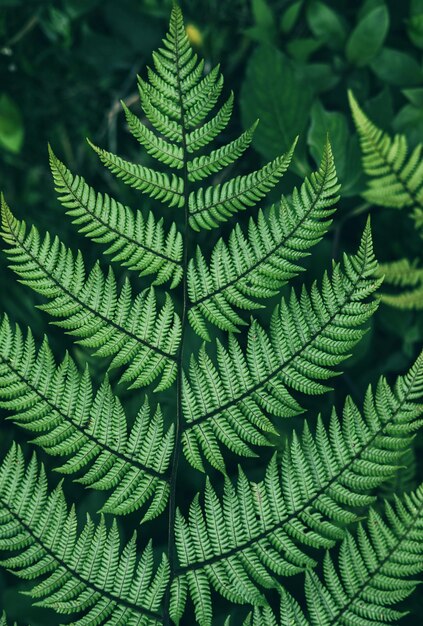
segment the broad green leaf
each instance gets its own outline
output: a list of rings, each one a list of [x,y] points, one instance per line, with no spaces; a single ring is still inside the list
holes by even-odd
[[[317,0],[310,3],[307,9],[307,21],[310,29],[317,38],[326,43],[328,47],[337,49],[343,46],[347,35],[347,30],[344,21],[337,12],[322,2]]]
[[[280,27],[283,33],[289,33],[295,25],[299,17],[302,7],[304,3],[303,0],[298,0],[287,8],[283,14],[280,21]]]
[[[346,48],[346,52],[347,58],[351,63],[360,67],[368,64],[375,56],[381,48],[387,35],[389,28],[389,14],[386,6],[379,6],[369,12],[357,25],[349,37]]]
[[[412,56],[401,51],[389,48],[383,48],[371,63],[371,69],[377,75],[379,79],[386,83],[399,86],[421,85],[423,77],[420,65]]]
[[[241,95],[241,111],[243,124],[245,128],[249,127],[258,117],[260,121],[255,133],[253,144],[266,159],[270,159],[286,151],[292,143],[295,137],[303,132],[307,123],[313,98],[313,93],[305,80],[305,76],[298,67],[285,56],[274,48],[261,46],[256,50],[249,61]],[[309,170],[303,147],[298,145],[292,161],[292,170],[301,175],[305,175]]]

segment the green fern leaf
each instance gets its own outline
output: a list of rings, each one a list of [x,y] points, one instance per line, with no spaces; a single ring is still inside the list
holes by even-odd
[[[395,208],[411,208],[419,215],[423,210],[423,161],[421,157],[422,145],[420,144],[409,154],[406,136],[398,134],[392,139],[369,120],[359,106],[351,92],[349,92],[349,100],[355,123],[359,134],[363,157],[363,166],[366,173],[370,178],[368,182],[368,188],[363,195],[368,201],[380,206],[385,206]]]
[[[164,594],[169,576],[169,567],[165,556],[157,568],[153,571],[153,556],[151,543],[146,547],[138,561],[136,557],[136,539],[135,535],[121,550],[119,535],[116,523],[108,530],[103,519],[97,526],[88,518],[83,530],[78,534],[76,514],[74,508],[68,509],[60,486],[49,494],[44,469],[38,469],[35,455],[26,467],[21,449],[14,444],[0,468],[0,501],[2,512],[0,519],[0,549],[13,553],[8,558],[2,559],[1,564],[21,578],[28,580],[44,578],[28,592],[37,600],[37,605],[52,608],[60,614],[86,613],[73,623],[85,626],[107,622],[111,626],[137,624],[141,626],[153,626],[161,623],[160,604]]]
[[[106,278],[97,263],[86,279],[82,255],[74,256],[56,237],[52,243],[48,233],[42,242],[34,226],[26,236],[26,224],[15,219],[3,199],[2,203],[3,237],[9,246],[7,253],[12,262],[11,268],[21,277],[21,281],[50,300],[48,304],[42,305],[42,309],[63,320],[55,323],[80,338],[79,343],[95,350],[98,356],[113,357],[111,367],[128,366],[120,380],[132,383],[133,388],[147,385],[161,375],[158,390],[168,387],[174,381],[176,374],[175,356],[180,338],[180,322],[169,296],[160,312],[156,312],[156,298],[152,289],[140,294],[132,303],[131,288],[127,280],[118,296],[115,278],[111,270]]]
[[[401,259],[401,260],[383,264],[380,265],[380,272],[384,277],[384,283],[396,287],[402,287],[411,288],[398,293],[380,293],[380,300],[385,303],[400,309],[415,310],[419,310],[423,309],[423,269],[419,267],[417,261],[411,262],[407,259]]]
[[[221,238],[212,252],[210,268],[198,247],[196,261],[191,261],[188,271],[188,286],[191,304],[187,315],[195,331],[206,340],[210,339],[205,323],[206,319],[224,330],[236,332],[239,324],[246,324],[233,308],[253,309],[261,307],[255,300],[275,296],[281,287],[301,270],[297,260],[308,254],[308,249],[319,241],[325,233],[331,222],[329,218],[334,210],[333,206],[337,199],[336,193],[339,189],[330,145],[327,142],[319,170],[305,180],[300,190],[294,189],[291,202],[282,197],[280,204],[272,207],[268,217],[260,211],[257,222],[250,220],[247,240],[238,224],[232,232],[227,245]]]
[[[188,175],[188,179],[192,182],[199,181],[209,176],[214,173],[218,172],[225,167],[239,159],[251,143],[258,121],[252,127],[243,133],[239,137],[228,144],[224,145],[220,148],[212,151],[209,155],[204,155],[196,157],[187,163]]]
[[[304,548],[328,548],[345,535],[346,525],[356,521],[363,508],[375,499],[373,492],[381,483],[393,477],[412,440],[412,434],[422,423],[423,361],[423,353],[406,376],[399,379],[393,391],[382,378],[374,394],[369,387],[361,414],[350,398],[346,401],[342,423],[334,411],[327,430],[319,419],[315,436],[312,436],[306,422],[301,439],[295,435],[283,455],[279,466],[274,456],[268,467],[264,480],[260,484],[250,483],[240,469],[236,489],[226,480],[222,505],[209,482],[206,487],[203,513],[197,497],[191,506],[188,523],[179,514],[176,527],[178,553],[180,564],[179,575],[184,579],[194,603],[198,604],[197,589],[210,586],[232,602],[256,605],[264,601],[259,587],[279,587],[278,577],[294,575],[316,564]],[[210,604],[206,611],[197,606],[197,619],[201,625],[209,624]],[[200,598],[210,597],[209,589]]]
[[[295,145],[285,154],[275,159],[254,173],[234,178],[224,183],[206,188],[201,188],[191,193],[189,197],[189,206],[190,224],[193,229],[198,231],[202,228],[207,229],[217,227],[219,223],[227,220],[233,213],[256,205],[281,178],[289,166]]]
[[[130,269],[139,272],[141,276],[157,274],[154,284],[160,284],[172,280],[171,287],[175,287],[182,279],[182,237],[173,223],[166,236],[162,220],[156,222],[151,212],[145,220],[139,210],[135,214],[128,208],[107,195],[98,194],[79,176],[75,176],[57,158],[50,149],[50,162],[54,180],[60,201],[73,218],[73,223],[78,224],[80,232],[99,243],[107,244],[106,254],[111,254],[114,261],[118,261]]]
[[[8,409],[15,423],[37,434],[33,442],[50,454],[61,457],[71,457],[58,469],[64,474],[84,473],[77,481],[89,487],[104,490],[114,490],[101,510],[116,514],[126,514],[153,500],[144,519],[150,519],[160,514],[166,505],[170,487],[165,474],[169,466],[174,441],[173,426],[164,434],[163,418],[159,406],[154,416],[150,415],[148,402],[144,403],[129,434],[127,432],[126,419],[120,400],[113,395],[107,377],[95,395],[88,370],[81,375],[72,359],[67,355],[62,363],[57,367],[46,338],[37,352],[31,332],[24,338],[19,327],[13,328],[6,317],[0,325],[0,406]]]
[[[303,411],[287,388],[309,394],[320,394],[329,388],[320,382],[334,375],[333,368],[347,358],[351,349],[366,331],[361,327],[377,309],[377,301],[364,302],[378,288],[381,281],[374,276],[377,269],[368,223],[356,256],[344,256],[343,270],[340,265],[334,265],[332,277],[325,275],[320,292],[315,283],[308,294],[304,288],[299,299],[294,292],[274,310],[269,334],[265,332],[256,321],[252,322],[248,335],[247,349],[245,355],[234,337],[230,336],[228,350],[219,341],[217,347],[218,369],[213,363],[203,347],[197,360],[192,359],[189,375],[184,381],[183,402],[186,424],[183,434],[184,451],[189,462],[198,469],[203,470],[200,450],[212,465],[223,472],[225,466],[219,447],[219,441],[239,455],[254,456],[248,444],[269,445],[263,433],[274,432],[274,427],[267,414],[279,417],[291,417]]]
[[[396,623],[406,612],[391,607],[408,597],[420,582],[415,578],[423,569],[423,486],[416,491],[405,495],[401,501],[397,497],[393,505],[385,503],[385,519],[377,512],[371,508],[366,526],[360,525],[355,536],[348,533],[342,544],[336,560],[330,551],[326,555],[323,568],[324,583],[311,569],[306,574],[306,597],[308,613],[307,619],[298,602],[284,589],[280,590],[281,601],[279,621],[269,607],[257,608],[246,619],[244,626],[340,626],[382,626],[388,623]]]
[[[146,150],[149,154],[164,164],[176,169],[180,169],[184,167],[183,152],[181,147],[176,144],[167,142],[146,127],[127,107],[122,100],[122,106],[124,110],[129,129],[132,134]]]
[[[190,46],[180,9],[174,4],[168,33],[139,84],[142,119],[123,106],[129,132],[159,164],[149,168],[93,146],[105,166],[124,182],[174,211],[167,227],[157,213],[137,213],[107,195],[98,193],[50,153],[51,168],[61,203],[83,235],[104,246],[111,259],[149,279],[148,288],[134,295],[127,277],[118,288],[113,271],[103,272],[98,262],[88,274],[81,253],[74,255],[64,244],[16,219],[2,199],[3,234],[10,263],[20,280],[46,299],[40,307],[55,318],[55,323],[113,367],[121,368],[120,381],[137,388],[155,383],[158,392],[174,387],[160,398],[161,407],[175,407],[175,415],[163,415],[147,398],[129,428],[121,402],[106,376],[95,382],[67,353],[56,360],[46,338],[39,348],[28,330],[25,334],[3,317],[0,326],[0,406],[15,424],[34,434],[34,443],[59,460],[57,470],[90,488],[106,492],[102,514],[110,514],[113,523],[86,521],[67,505],[60,485],[50,493],[45,476],[34,458],[28,465],[15,444],[0,467],[0,536],[1,564],[22,578],[37,581],[25,591],[40,605],[71,616],[75,626],[168,626],[195,622],[200,626],[212,626],[214,598],[219,594],[232,604],[248,605],[245,626],[336,626],[375,626],[399,614],[386,607],[387,600],[404,598],[415,584],[398,582],[402,575],[414,574],[422,531],[420,521],[411,529],[423,492],[407,498],[388,517],[393,528],[370,513],[370,532],[359,530],[357,544],[349,533],[350,526],[368,515],[369,506],[407,463],[415,430],[422,424],[423,356],[392,389],[384,379],[366,393],[362,410],[348,398],[341,418],[334,409],[329,419],[304,423],[302,434],[293,431],[279,459],[274,455],[253,483],[241,466],[234,485],[226,475],[227,449],[241,457],[256,456],[257,446],[271,446],[269,433],[277,434],[276,420],[301,414],[300,395],[322,395],[363,334],[379,302],[373,297],[382,280],[374,255],[368,224],[357,253],[345,257],[310,288],[289,292],[276,308],[267,331],[253,318],[244,339],[234,335],[245,322],[242,311],[257,309],[301,270],[301,260],[327,231],[339,190],[330,145],[325,147],[319,169],[272,208],[262,207],[245,233],[236,224],[226,241],[220,238],[209,259],[195,245],[193,230],[210,229],[261,203],[289,166],[293,149],[255,172],[242,176],[238,162],[251,143],[254,126],[230,142],[209,146],[230,121],[234,100],[232,92],[226,93],[219,65],[208,72]],[[385,139],[369,130],[383,148],[370,167],[397,202],[409,202],[410,191],[421,201],[419,150],[407,158],[404,141]],[[162,551],[148,543],[137,558],[137,536],[121,547],[115,516],[133,512],[145,521],[156,517],[167,508]],[[205,489],[183,498],[192,502],[187,513],[179,508],[184,454],[191,466],[204,472],[204,460],[225,475],[222,487],[207,478]],[[302,575],[307,570],[308,618],[283,588],[285,576]],[[341,541],[340,571],[334,569],[332,557],[326,557],[325,584],[312,571],[323,549],[332,549]],[[216,339],[216,327],[229,335],[199,350],[188,323],[203,339]],[[283,598],[278,619],[269,606],[278,592]],[[156,290],[149,283],[178,288],[172,294]],[[414,280],[419,268],[410,265],[408,277],[394,280]],[[221,170],[233,164],[231,179]],[[405,528],[410,536],[401,544]]]
[[[183,179],[173,174],[171,178],[163,173],[125,160],[89,142],[90,145],[99,156],[102,162],[111,172],[128,185],[147,194],[151,197],[162,201],[171,207],[176,206],[180,207],[184,205],[184,197],[183,193],[184,185]]]

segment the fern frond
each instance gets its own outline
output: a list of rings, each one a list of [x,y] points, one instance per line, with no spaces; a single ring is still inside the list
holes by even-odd
[[[86,278],[83,260],[79,253],[76,258],[56,237],[52,242],[48,233],[42,241],[35,226],[27,235],[25,222],[16,220],[3,199],[2,206],[3,239],[9,246],[7,254],[12,263],[11,268],[20,276],[23,283],[50,300],[40,308],[52,315],[63,319],[55,323],[71,334],[80,338],[79,343],[95,350],[95,354],[102,357],[113,357],[110,367],[127,366],[121,378],[123,382],[131,382],[132,387],[145,386],[161,376],[157,390],[166,388],[174,381],[176,374],[176,362],[175,357],[180,339],[180,320],[175,312],[172,301],[168,295],[161,310],[157,313],[156,298],[152,288],[132,299],[130,283],[126,280],[122,289],[118,295],[115,277],[112,271],[105,277],[97,263]]]
[[[371,510],[366,527],[360,525],[356,537],[348,535],[340,549],[337,570],[332,556],[328,552],[324,562],[324,585],[314,572],[308,572],[306,579],[306,595],[311,625],[336,626],[341,623],[347,626],[356,626],[358,618],[361,625],[366,626],[397,621],[405,613],[390,606],[399,603],[413,592],[419,581],[409,577],[415,577],[423,570],[423,488],[421,487],[415,492],[405,496],[402,500],[397,499],[394,505],[386,504],[384,520],[376,511]]]
[[[208,480],[205,492],[204,511],[197,497],[191,506],[188,523],[179,513],[176,528],[176,541],[180,566],[178,571],[194,602],[198,605],[198,589],[202,588],[202,601],[210,596],[210,586],[232,602],[254,604],[263,603],[260,588],[278,587],[280,577],[294,575],[316,564],[304,548],[329,548],[346,534],[346,525],[357,520],[362,510],[374,500],[373,489],[393,477],[411,443],[413,433],[422,423],[423,353],[407,375],[398,379],[393,390],[382,377],[375,392],[368,388],[362,414],[349,398],[345,404],[342,423],[334,411],[327,430],[320,417],[313,437],[306,422],[302,437],[293,436],[292,442],[284,451],[280,465],[274,456],[267,468],[264,480],[258,484],[249,482],[240,468],[236,488],[226,479],[222,504]],[[198,606],[199,624],[207,624],[211,604],[205,612]]]
[[[217,227],[220,222],[224,222],[235,212],[254,206],[267,194],[269,190],[277,184],[289,166],[295,146],[295,142],[289,151],[251,174],[236,177],[222,184],[196,190],[191,192],[189,196],[189,221],[192,228],[197,231],[203,228],[208,230]]]
[[[96,146],[89,141],[90,146],[98,155],[103,164],[114,174],[125,183],[134,188],[148,195],[165,203],[170,207],[180,207],[184,205],[184,180],[174,174],[170,177],[166,174],[141,165],[129,162],[114,154]]]
[[[377,268],[368,222],[357,255],[344,256],[343,268],[340,264],[334,265],[332,276],[325,275],[321,290],[314,283],[309,294],[304,288],[299,299],[294,292],[274,310],[269,334],[256,321],[252,322],[248,335],[247,348],[245,354],[232,334],[227,349],[218,341],[217,348],[218,369],[203,348],[196,360],[192,359],[189,374],[184,381],[183,402],[186,423],[183,435],[184,450],[187,458],[194,467],[202,469],[200,449],[211,464],[224,472],[224,463],[219,447],[219,441],[236,453],[245,456],[254,455],[247,444],[269,445],[263,433],[274,432],[274,427],[267,414],[277,417],[297,416],[302,410],[287,388],[310,394],[320,394],[329,388],[321,383],[335,374],[334,368],[349,356],[350,351],[364,334],[363,324],[371,317],[378,305],[376,301],[365,301],[379,287],[381,280],[374,277]]]
[[[139,118],[130,111],[122,100],[122,105],[130,132],[146,150],[149,154],[164,164],[176,169],[182,169],[184,165],[182,146],[166,141],[146,127],[139,119]]]
[[[188,133],[185,138],[186,142],[187,150],[190,153],[194,153],[209,144],[225,129],[231,118],[234,101],[234,95],[232,91],[228,98],[220,108],[214,117],[204,124]]]
[[[363,155],[363,165],[365,173],[369,176],[368,188],[363,195],[368,201],[378,205],[401,209],[406,207],[418,211],[423,210],[423,161],[421,157],[422,145],[420,144],[409,154],[408,144],[405,135],[396,134],[393,139],[370,121],[359,106],[352,93],[349,91],[349,101],[359,136]]]
[[[122,549],[116,523],[108,530],[103,519],[97,526],[88,518],[82,532],[78,533],[76,514],[73,506],[69,511],[60,485],[49,494],[44,468],[38,468],[35,455],[26,467],[21,449],[14,445],[0,467],[0,550],[13,553],[9,557],[1,559],[1,564],[21,578],[28,580],[42,579],[28,593],[41,606],[52,608],[60,614],[73,614],[84,613],[75,624],[90,626],[107,622],[111,626],[122,626],[136,624],[143,626],[152,626],[162,623],[160,607],[169,576],[168,560],[163,556],[159,566],[154,568],[152,547],[149,543],[138,561],[136,554],[136,535]]]
[[[236,139],[229,143],[213,151],[209,154],[196,157],[187,163],[188,175],[188,180],[192,182],[199,181],[209,176],[214,173],[218,172],[225,167],[239,159],[251,143],[257,122]]]
[[[247,238],[237,224],[229,237],[228,245],[220,238],[212,253],[209,268],[200,250],[197,249],[196,261],[191,260],[188,271],[188,288],[191,301],[188,316],[194,330],[204,339],[210,339],[206,326],[206,320],[224,330],[236,332],[238,325],[245,323],[234,308],[252,309],[261,307],[255,300],[275,296],[281,287],[301,270],[298,261],[308,254],[308,249],[321,240],[331,222],[329,218],[333,212],[339,188],[331,148],[328,142],[325,147],[319,169],[303,182],[300,190],[294,189],[291,201],[283,197],[279,205],[273,205],[268,216],[260,211],[257,222],[250,218]]]
[[[411,310],[419,310],[423,309],[423,268],[419,267],[417,261],[412,262],[405,258],[400,260],[380,265],[380,272],[384,277],[384,283],[396,287],[408,287],[413,288],[399,293],[383,293],[379,294],[381,301],[397,308]]]
[[[174,427],[165,432],[160,406],[152,417],[147,400],[142,406],[129,433],[125,413],[119,400],[112,392],[107,377],[95,395],[88,368],[81,375],[69,354],[58,367],[46,338],[38,352],[30,330],[25,339],[18,325],[15,329],[5,317],[0,326],[0,407],[7,409],[15,423],[37,435],[33,441],[51,455],[69,458],[58,470],[66,474],[83,473],[77,480],[88,487],[113,491],[101,511],[116,514],[127,514],[151,501],[144,519],[150,519],[160,514],[166,505],[170,486],[166,476],[174,443]]]
[[[49,148],[51,169],[61,204],[67,209],[67,213],[72,216],[73,222],[79,226],[79,231],[96,242],[107,245],[106,254],[112,254],[112,259],[137,272],[142,276],[155,274],[156,278],[153,284],[161,284],[171,280],[171,287],[175,287],[182,279],[182,238],[174,222],[166,235],[162,220],[156,222],[151,211],[145,221],[140,211],[133,213],[131,209],[105,194],[96,193],[81,176],[74,176]]]
[[[360,524],[355,535],[348,533],[342,543],[337,557],[327,551],[323,566],[323,581],[310,569],[306,574],[306,601],[308,613],[307,619],[296,600],[286,591],[281,588],[281,599],[280,618],[278,622],[269,609],[255,609],[254,614],[246,622],[246,626],[349,626],[383,626],[387,623],[396,623],[406,613],[391,606],[399,603],[409,596],[420,582],[416,577],[423,569],[423,485],[414,492],[405,495],[402,499],[396,498],[394,504],[386,503],[383,516],[371,508],[366,525]]]

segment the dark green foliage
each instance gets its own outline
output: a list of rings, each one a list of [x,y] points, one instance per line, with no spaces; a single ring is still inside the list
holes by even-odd
[[[416,624],[422,612],[417,594],[409,598],[421,568],[421,488],[411,494],[421,480],[421,424],[423,320],[415,305],[421,279],[421,243],[407,212],[420,224],[422,4],[375,1],[358,4],[315,0],[239,0],[229,3],[183,1],[188,40],[178,11],[174,8],[169,35],[147,69],[151,51],[159,46],[172,3],[162,0],[25,2],[10,0],[0,14],[2,88],[0,92],[0,151],[2,187],[13,212],[2,202],[5,268],[0,331],[0,407],[8,419],[1,430],[0,509],[1,541],[0,608],[6,608],[8,624],[171,624],[282,626],[373,625],[389,621]],[[380,163],[366,146],[366,133],[383,146]],[[376,263],[369,223],[364,229],[363,214],[371,211]],[[347,89],[355,93],[354,121],[348,106]],[[46,141],[50,141],[50,172],[46,173]],[[387,308],[400,298],[405,312]],[[390,211],[399,196],[405,211]],[[87,134],[95,155],[82,143]],[[40,450],[30,461],[32,443]],[[65,476],[59,486],[54,470]]]

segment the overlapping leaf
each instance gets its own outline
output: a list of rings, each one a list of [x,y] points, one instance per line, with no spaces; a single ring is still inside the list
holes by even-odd
[[[196,607],[197,621],[203,626],[211,624],[211,587],[233,603],[263,604],[262,588],[278,587],[282,577],[294,575],[316,564],[305,548],[328,548],[345,535],[347,525],[357,520],[362,510],[374,500],[374,489],[395,474],[411,442],[413,432],[421,425],[423,386],[423,354],[407,374],[399,379],[394,389],[390,388],[384,378],[380,380],[375,393],[368,389],[362,414],[349,398],[344,408],[342,422],[334,411],[328,427],[319,419],[314,436],[306,423],[302,437],[295,436],[284,452],[280,465],[274,456],[268,467],[264,480],[258,484],[249,482],[241,469],[236,488],[226,479],[222,503],[211,485],[207,483],[203,508],[196,497],[190,508],[188,522],[179,514],[176,529],[178,553],[180,563],[179,580],[172,586],[187,589]],[[175,604],[175,613],[182,614],[182,600],[179,607]]]
[[[112,357],[111,367],[127,366],[121,381],[130,382],[134,388],[146,385],[162,376],[157,389],[164,389],[172,383],[176,375],[175,355],[179,347],[180,333],[180,321],[176,313],[171,299],[168,295],[161,310],[157,311],[156,298],[153,289],[145,291],[133,299],[129,280],[125,282],[119,294],[115,278],[111,269],[106,278],[97,263],[87,277],[80,252],[76,257],[56,238],[52,241],[48,233],[43,240],[34,226],[27,235],[25,222],[16,220],[3,200],[2,205],[3,238],[9,246],[7,254],[12,263],[11,267],[20,276],[20,280],[51,301],[41,307],[53,316],[62,319],[55,323],[80,338],[79,343],[94,349],[97,356]]]
[[[345,255],[343,265],[334,265],[331,277],[326,273],[320,291],[316,283],[308,293],[304,288],[299,298],[294,292],[276,308],[271,321],[270,332],[266,331],[254,320],[248,334],[247,348],[245,354],[234,336],[230,335],[228,349],[217,343],[217,368],[203,348],[196,360],[192,359],[189,374],[184,381],[183,400],[186,424],[183,435],[183,443],[186,456],[193,466],[202,469],[201,453],[217,468],[223,471],[225,466],[219,445],[223,444],[238,454],[248,456],[253,454],[249,444],[268,445],[264,433],[274,432],[274,426],[267,416],[286,417],[297,415],[303,410],[288,389],[297,390],[307,394],[320,394],[329,388],[322,382],[334,375],[334,368],[344,360],[364,333],[363,325],[377,308],[377,302],[367,300],[379,286],[381,280],[374,277],[378,266],[374,257],[369,225],[367,225],[357,254],[352,256]]]
[[[1,564],[23,579],[39,581],[30,591],[32,597],[37,599],[37,605],[52,608],[60,614],[80,614],[75,624],[86,626],[107,622],[110,626],[128,626],[135,623],[141,626],[153,626],[161,623],[160,605],[165,591],[169,575],[168,564],[164,556],[158,568],[154,567],[152,547],[149,543],[138,560],[136,552],[136,536],[132,537],[122,550],[116,522],[108,529],[103,519],[97,526],[88,517],[83,530],[79,532],[74,508],[68,509],[61,486],[49,493],[44,469],[38,467],[35,455],[27,466],[20,448],[14,445],[0,467],[0,550],[10,552],[10,556],[2,559]]]
[[[227,244],[221,238],[213,250],[209,265],[205,260],[201,250],[197,248],[196,259],[191,261],[188,271],[188,287],[191,301],[188,316],[193,328],[206,340],[210,339],[206,324],[206,320],[224,330],[235,332],[238,326],[245,323],[235,308],[252,309],[261,307],[257,300],[276,295],[281,287],[301,270],[299,260],[308,254],[308,250],[320,240],[328,228],[339,188],[331,148],[327,142],[319,170],[306,179],[299,190],[294,189],[291,199],[282,198],[280,204],[272,206],[268,215],[260,211],[257,222],[250,218],[247,238],[238,225],[233,229]]]
[[[60,201],[84,235],[99,243],[107,245],[106,253],[112,255],[112,259],[137,272],[142,276],[156,274],[154,284],[160,284],[171,280],[171,287],[175,287],[182,278],[182,238],[174,223],[166,234],[162,220],[156,221],[152,213],[145,219],[140,211],[134,212],[106,194],[99,194],[79,176],[75,176],[57,158],[50,149],[50,162],[54,180]]]
[[[31,332],[24,338],[19,327],[14,328],[5,317],[0,326],[0,406],[8,409],[14,422],[37,435],[33,442],[41,446],[48,453],[68,460],[59,469],[66,474],[82,474],[77,481],[91,488],[112,491],[102,510],[109,513],[126,514],[151,501],[144,519],[151,519],[163,511],[168,499],[169,486],[166,474],[174,444],[173,426],[166,433],[160,408],[152,415],[146,400],[128,434],[125,413],[119,399],[114,395],[106,378],[96,394],[87,368],[82,375],[69,355],[57,366],[46,338],[37,352]]]

